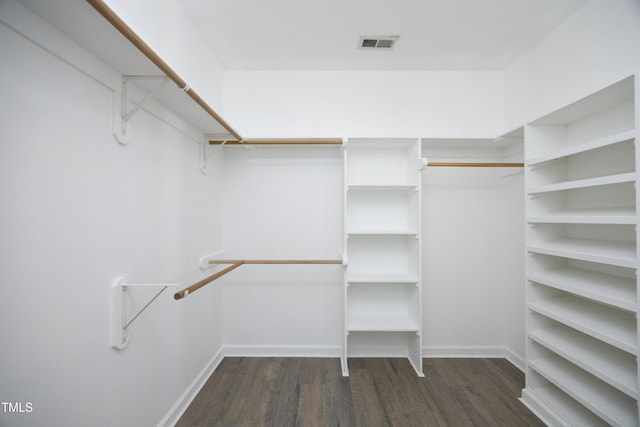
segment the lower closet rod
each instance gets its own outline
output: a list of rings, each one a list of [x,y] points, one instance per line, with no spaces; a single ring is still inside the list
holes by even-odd
[[[238,267],[242,265],[243,261],[237,261],[230,266],[200,281],[174,294],[174,299],[177,300],[181,299],[211,282],[233,270]]]
[[[238,262],[242,262],[244,264],[343,264],[343,260],[210,260],[208,264],[233,264]]]
[[[244,264],[343,264],[343,260],[210,260],[209,264],[231,264],[230,266],[174,294],[174,299],[179,300],[233,270]]]

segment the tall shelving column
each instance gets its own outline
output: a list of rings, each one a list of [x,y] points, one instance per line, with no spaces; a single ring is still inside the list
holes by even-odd
[[[621,81],[525,126],[527,246],[527,315],[526,382],[522,397],[524,403],[550,425],[604,425],[639,426],[638,327],[638,188],[638,81],[635,75]]]
[[[342,362],[343,375],[348,376],[348,357],[407,357],[418,375],[422,377],[421,306],[421,216],[420,139],[350,139],[344,144],[345,196],[345,232],[344,245],[347,262],[344,287],[345,323]]]

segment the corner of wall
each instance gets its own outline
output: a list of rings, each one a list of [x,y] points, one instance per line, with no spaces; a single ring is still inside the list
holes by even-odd
[[[507,129],[516,127],[533,120],[600,89],[640,70],[640,4],[635,0],[620,0],[615,2],[604,0],[590,0],[542,40],[509,66],[505,71],[505,124]]]

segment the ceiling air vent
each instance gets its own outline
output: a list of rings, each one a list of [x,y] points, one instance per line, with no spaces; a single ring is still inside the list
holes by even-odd
[[[364,49],[392,50],[399,38],[399,36],[361,36],[359,43],[358,48]]]

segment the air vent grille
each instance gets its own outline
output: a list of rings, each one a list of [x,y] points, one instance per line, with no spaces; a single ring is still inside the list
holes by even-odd
[[[399,36],[361,36],[358,47],[360,49],[370,49],[385,50],[389,50],[393,49],[395,45],[399,38]]]

